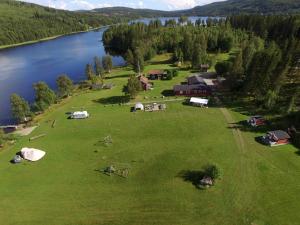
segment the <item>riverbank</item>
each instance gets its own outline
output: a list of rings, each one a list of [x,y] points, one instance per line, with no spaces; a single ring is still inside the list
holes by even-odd
[[[33,44],[37,43],[42,42],[53,40],[58,38],[75,34],[90,32],[91,31],[96,30],[107,27],[108,26],[102,26],[100,27],[94,28],[84,31],[78,31],[65,34],[58,35],[44,38],[42,39],[34,40],[25,42],[17,43],[18,44],[4,45],[0,46],[0,50],[5,49],[17,47],[27,45]]]

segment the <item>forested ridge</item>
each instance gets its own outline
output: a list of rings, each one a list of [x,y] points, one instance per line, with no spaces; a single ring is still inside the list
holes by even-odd
[[[300,25],[298,16],[249,16],[232,16],[225,20],[215,20],[209,19],[207,24],[199,19],[195,24],[187,22],[187,26],[169,19],[164,26],[158,21],[154,21],[147,25],[140,23],[129,25],[125,24],[112,27],[104,33],[103,39],[107,48],[124,55],[129,63],[135,67],[140,66],[154,55],[158,53],[168,52],[173,53],[174,62],[190,63],[193,68],[198,69],[200,65],[206,63],[213,65],[209,53],[229,52],[234,46],[236,50],[230,60],[215,64],[216,71],[227,78],[232,93],[239,93],[239,96],[247,96],[252,97],[257,107],[269,111],[275,111],[281,113],[292,112],[299,109],[300,85],[299,67],[300,61],[300,48],[299,43]]]
[[[216,2],[202,6],[198,6],[192,9],[186,10],[181,11],[182,14],[187,15],[215,16],[224,16],[242,14],[279,14],[283,15],[288,14],[296,14],[300,12],[300,0],[228,0],[226,1]]]
[[[123,21],[126,21],[130,18],[114,16],[109,17],[98,13],[82,12],[74,12],[54,9],[33,4],[10,0],[0,0],[0,45],[7,45],[36,40],[58,35],[67,34],[73,32],[84,31],[93,28],[116,23]]]

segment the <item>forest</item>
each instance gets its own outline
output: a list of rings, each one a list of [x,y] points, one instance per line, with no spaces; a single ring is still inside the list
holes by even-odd
[[[98,13],[86,12],[74,12],[61,10],[57,10],[52,8],[44,7],[33,4],[11,0],[0,0],[0,45],[8,45],[37,40],[53,36],[67,34],[72,32],[85,31],[89,29],[121,22],[128,21],[132,17],[106,16]]]
[[[156,54],[167,52],[173,53],[174,62],[190,63],[193,68],[197,69],[202,64],[212,64],[209,53],[229,52],[234,48],[234,53],[230,60],[217,63],[214,68],[221,75],[226,77],[232,92],[241,96],[253,98],[253,102],[257,107],[267,111],[274,111],[278,113],[295,112],[299,106],[300,84],[299,68],[300,64],[299,53],[300,53],[299,38],[299,16],[249,16],[234,16],[219,20],[211,19],[206,22],[199,20],[194,24],[187,21],[176,22],[171,20],[162,25],[160,21],[154,21],[147,25],[140,23],[131,25],[123,24],[109,28],[104,34],[103,39],[108,50],[124,55],[128,62],[134,66],[143,68],[144,62],[150,59]],[[187,23],[186,27],[181,25]]]

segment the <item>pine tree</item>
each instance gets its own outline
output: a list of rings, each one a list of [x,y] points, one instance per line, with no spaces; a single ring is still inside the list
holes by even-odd
[[[240,51],[235,58],[233,63],[231,71],[231,75],[233,80],[237,80],[243,78],[244,73],[243,60],[243,53]]]
[[[105,75],[103,66],[102,65],[101,59],[100,58],[96,56],[94,59],[94,64],[96,76],[100,77],[102,81],[105,79]]]
[[[102,58],[102,63],[103,67],[106,72],[110,73],[113,67],[112,57],[109,55],[107,55]]]
[[[91,65],[92,64],[88,64],[86,65],[85,74],[87,78],[87,80],[92,80],[95,75],[93,68]]]

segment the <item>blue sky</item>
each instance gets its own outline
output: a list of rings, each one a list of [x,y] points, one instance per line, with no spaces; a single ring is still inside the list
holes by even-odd
[[[106,7],[121,6],[136,8],[145,8],[165,10],[174,10],[191,8],[200,5],[208,4],[214,2],[223,1],[225,0],[128,0],[71,0],[22,0],[24,1],[52,7],[59,9],[75,10],[84,9],[89,9]]]

